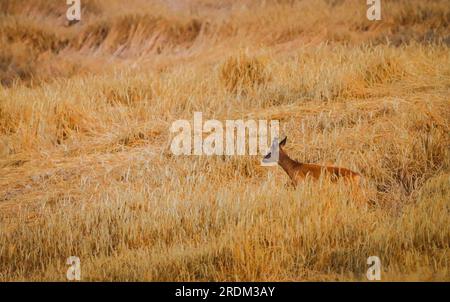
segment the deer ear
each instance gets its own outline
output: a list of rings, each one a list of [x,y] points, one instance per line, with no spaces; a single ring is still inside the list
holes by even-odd
[[[283,147],[286,143],[287,139],[287,135],[279,144],[280,147]]]

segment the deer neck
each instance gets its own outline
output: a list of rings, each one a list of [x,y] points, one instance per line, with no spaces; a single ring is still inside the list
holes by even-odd
[[[280,149],[279,156],[279,160],[278,162],[279,164],[292,180],[294,180],[294,177],[296,172],[301,164],[296,161],[292,160],[285,152]]]

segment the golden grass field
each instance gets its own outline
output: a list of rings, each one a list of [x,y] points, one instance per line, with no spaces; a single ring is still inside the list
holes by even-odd
[[[285,0],[95,1],[82,0],[82,20],[74,25],[67,22],[65,0],[1,0],[0,9],[0,280],[66,281],[67,257],[79,256],[83,281],[208,281],[243,281],[366,280],[367,257],[380,256],[383,280],[450,280],[450,6],[448,0],[424,1],[420,0],[382,1],[382,21],[367,21],[365,0]],[[281,167],[260,167],[261,156],[174,156],[170,151],[170,125],[177,119],[191,119],[195,111],[203,112],[203,119],[280,119],[280,131],[288,136],[286,151],[300,162],[339,165],[361,173],[367,181],[360,194],[343,182],[306,181],[294,189]]]

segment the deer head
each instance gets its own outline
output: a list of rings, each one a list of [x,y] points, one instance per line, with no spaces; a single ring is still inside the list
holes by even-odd
[[[274,138],[274,139],[271,146],[269,151],[268,152],[263,158],[261,164],[264,166],[273,166],[278,164],[280,151],[281,152],[285,152],[281,149],[286,143],[287,137],[285,137],[282,141],[278,143],[278,138]]]

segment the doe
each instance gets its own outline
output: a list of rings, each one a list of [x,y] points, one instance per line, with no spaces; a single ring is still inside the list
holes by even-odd
[[[263,158],[262,163],[267,165],[271,164],[278,163],[288,175],[295,186],[301,181],[309,177],[311,177],[316,180],[320,178],[323,175],[327,177],[335,183],[339,178],[352,183],[360,184],[362,178],[360,174],[349,169],[340,167],[303,163],[298,162],[290,158],[282,148],[286,144],[287,136],[278,144],[278,138],[275,138],[267,155]]]

